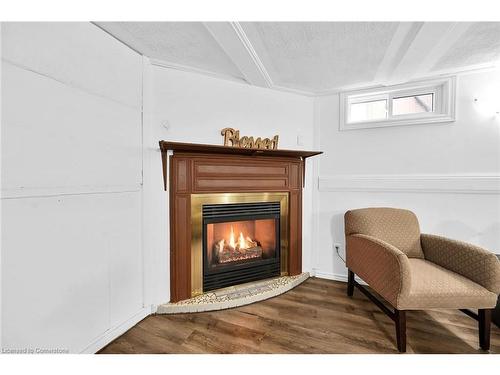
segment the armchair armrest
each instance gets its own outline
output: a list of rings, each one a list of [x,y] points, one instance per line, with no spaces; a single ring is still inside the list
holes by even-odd
[[[409,295],[411,281],[410,264],[406,255],[399,249],[385,242],[370,236],[359,234],[354,234],[346,236],[346,242],[347,246],[346,253],[347,258],[346,263],[349,269],[362,278],[373,289],[385,299],[393,306],[397,307],[400,297]]]
[[[498,294],[500,293],[500,262],[494,254],[480,247],[460,241],[454,240],[439,236],[427,234],[421,234],[421,243],[424,253],[425,259],[468,278],[492,292]]]

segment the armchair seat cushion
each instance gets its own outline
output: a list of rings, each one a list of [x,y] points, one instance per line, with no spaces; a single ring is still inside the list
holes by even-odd
[[[497,295],[478,284],[463,276],[424,259],[410,258],[409,261],[410,265],[411,283],[408,294],[400,297],[397,303],[396,308],[406,310],[416,310],[434,308],[451,308],[455,309],[470,308],[492,308],[496,305]]]

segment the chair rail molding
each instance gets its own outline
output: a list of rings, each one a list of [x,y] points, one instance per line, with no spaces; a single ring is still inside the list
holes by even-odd
[[[500,194],[500,174],[407,174],[395,175],[397,174],[385,175],[382,174],[378,175],[342,175],[320,176],[318,179],[318,187],[320,192],[397,192],[420,193],[448,193],[471,194]]]
[[[51,187],[17,187],[2,189],[0,191],[2,200],[9,199],[31,198],[42,197],[51,197],[73,195],[100,194],[141,192],[142,187],[142,183],[136,183],[137,184],[109,185],[75,185]]]

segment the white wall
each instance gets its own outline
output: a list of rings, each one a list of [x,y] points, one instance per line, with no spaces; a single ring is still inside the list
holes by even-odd
[[[142,57],[137,54],[90,23],[2,23],[2,212],[2,304],[2,348],[57,348],[77,352],[97,350],[110,336],[116,335],[127,321],[144,315],[141,234],[142,145],[141,141]]]
[[[321,277],[344,278],[346,269],[333,250],[333,242],[343,243],[343,213],[348,209],[367,206],[393,206],[410,208],[418,214],[423,230],[473,242],[499,252],[500,212],[498,191],[500,122],[489,114],[481,114],[473,104],[473,97],[499,85],[499,72],[486,72],[461,76],[458,81],[458,120],[452,124],[413,126],[338,132],[338,96],[311,98],[155,66],[90,23],[2,24],[2,178],[1,237],[2,325],[2,348],[59,348],[77,352],[94,352],[151,311],[150,306],[169,301],[168,193],[164,190],[158,140],[221,144],[220,128],[231,126],[240,129],[242,134],[261,136],[280,135],[280,148],[321,149],[326,154],[308,161],[303,224],[303,268]],[[391,178],[403,175],[412,177],[402,185],[421,184],[420,189],[401,191]],[[377,189],[360,189],[355,180],[361,176]],[[449,193],[455,185],[466,189],[467,194]],[[343,191],[336,190],[338,180],[344,181]]]
[[[2,304],[2,348],[56,348],[79,352],[94,352],[151,311],[151,306],[169,301],[168,201],[163,188],[161,163],[158,141],[162,139],[180,141],[221,144],[220,128],[231,126],[241,129],[242,134],[265,136],[280,135],[280,147],[312,149],[313,99],[189,73],[144,64],[140,56],[90,23],[3,23],[2,28]],[[309,168],[304,199],[304,270],[311,270],[312,177]],[[167,120],[170,128],[162,127]],[[143,130],[142,107],[145,125]]]
[[[339,95],[316,98],[315,122],[321,149],[326,153],[320,160],[318,169],[319,183],[318,237],[314,265],[318,276],[343,278],[346,274],[344,263],[334,254],[333,243],[344,244],[343,215],[348,209],[372,206],[391,206],[411,209],[418,215],[423,232],[439,234],[475,243],[500,254],[500,178],[500,118],[492,113],[484,113],[473,100],[476,96],[487,98],[498,93],[500,85],[500,71],[491,71],[458,76],[457,101],[457,122],[435,125],[422,125],[348,131],[339,132]],[[464,193],[451,193],[459,189]],[[371,187],[364,189],[363,184]]]
[[[181,141],[197,143],[222,144],[221,128],[228,127],[240,129],[242,135],[266,136],[280,135],[279,147],[294,149],[311,149],[313,145],[312,117],[313,109],[313,99],[297,95],[249,86],[243,84],[155,66],[150,66],[146,75],[150,78],[145,85],[145,115],[146,120],[145,139],[148,167],[145,163],[145,212],[149,223],[145,233],[148,264],[155,265],[145,283],[153,305],[169,301],[169,250],[167,230],[168,224],[168,212],[167,193],[163,189],[161,161],[158,145],[159,140]],[[312,177],[309,167],[304,200],[303,268],[306,272],[311,269],[312,197]],[[301,145],[297,145],[297,135],[299,135]],[[168,129],[162,126],[168,122]]]

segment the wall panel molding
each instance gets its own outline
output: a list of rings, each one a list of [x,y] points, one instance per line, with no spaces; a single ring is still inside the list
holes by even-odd
[[[121,193],[141,192],[142,185],[140,184],[132,184],[128,185],[86,186],[37,187],[23,187],[4,189],[1,190],[1,199],[11,199],[32,198],[51,197],[59,196],[78,195],[98,194]]]
[[[416,175],[350,175],[320,176],[318,179],[318,187],[320,192],[395,192],[418,193],[447,193],[470,194],[500,194],[500,175],[496,174],[466,174],[462,175],[440,174]]]

